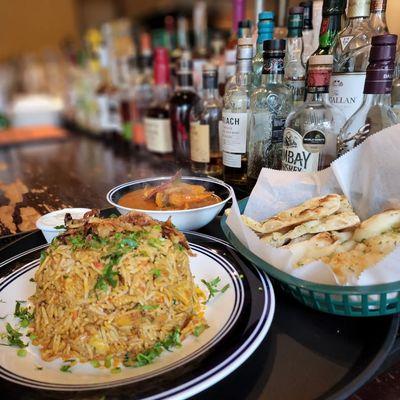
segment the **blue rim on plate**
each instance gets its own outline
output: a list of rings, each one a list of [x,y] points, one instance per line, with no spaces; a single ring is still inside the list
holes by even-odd
[[[223,328],[211,342],[186,358],[153,374],[144,374],[138,379],[127,378],[102,384],[88,385],[77,385],[45,383],[17,375],[5,365],[0,365],[0,377],[15,383],[43,390],[72,391],[105,390],[117,395],[120,391],[134,393],[136,399],[183,399],[198,393],[219,381],[240,366],[254,351],[265,337],[271,325],[275,307],[274,293],[270,282],[264,273],[245,263],[239,254],[227,242],[197,233],[187,233],[187,238],[195,251],[213,259],[232,277],[235,302],[232,306],[232,313]],[[37,266],[37,258],[43,245],[20,254],[0,264],[0,295],[14,281],[22,277]]]

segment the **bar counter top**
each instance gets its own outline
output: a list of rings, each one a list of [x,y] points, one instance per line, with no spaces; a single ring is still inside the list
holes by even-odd
[[[4,236],[34,229],[37,217],[49,211],[65,207],[107,208],[106,194],[113,187],[125,182],[145,177],[171,175],[175,173],[177,168],[173,161],[159,158],[144,151],[135,150],[126,145],[115,145],[81,134],[70,133],[62,140],[49,141],[0,147],[0,235]],[[355,393],[350,400],[391,400],[400,398],[400,355],[396,361],[389,364],[386,369]]]

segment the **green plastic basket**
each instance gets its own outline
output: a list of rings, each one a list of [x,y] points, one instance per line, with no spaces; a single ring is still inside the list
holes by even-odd
[[[299,301],[305,305],[319,311],[343,316],[360,317],[382,316],[400,312],[400,280],[394,283],[364,286],[340,286],[321,284],[317,284],[294,277],[274,267],[263,260],[250,251],[247,247],[243,245],[226,224],[226,215],[221,218],[221,226],[224,233],[230,243],[245,257],[272,277],[275,278],[285,292],[288,292]],[[240,212],[243,212],[247,203],[248,198],[239,201]]]

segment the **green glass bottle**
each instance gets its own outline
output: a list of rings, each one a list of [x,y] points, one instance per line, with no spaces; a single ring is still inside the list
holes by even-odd
[[[323,6],[322,17],[322,21],[320,30],[319,41],[319,46],[313,55],[328,55],[331,47],[336,36],[340,32],[342,28],[342,22],[344,13],[346,8],[347,0],[324,0]]]

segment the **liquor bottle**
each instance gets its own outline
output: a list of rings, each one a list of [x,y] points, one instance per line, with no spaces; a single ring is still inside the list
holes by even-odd
[[[371,50],[364,89],[364,96],[363,101],[360,107],[346,123],[341,132],[338,143],[338,150],[339,154],[343,154],[359,144],[371,135],[395,124],[399,122],[391,107],[391,96],[397,38],[397,35],[386,34],[373,37]]]
[[[307,78],[307,97],[305,103],[289,115],[285,126],[283,144],[282,170],[312,172],[328,167],[332,161],[336,159],[337,153],[337,138],[341,128],[345,122],[344,114],[336,107],[330,104],[328,97],[333,58],[330,54],[320,56],[311,56],[309,60],[309,68]]]
[[[178,63],[177,80],[177,86],[173,95],[170,101],[170,107],[171,129],[173,141],[173,147],[175,159],[178,163],[185,165],[190,163],[190,144],[189,140],[190,134],[190,115],[193,108],[199,105],[199,98],[193,86],[193,80],[192,61],[188,52],[184,52]]]
[[[314,33],[312,20],[313,16],[313,1],[309,0],[307,1],[303,1],[300,3],[300,7],[303,7],[304,12],[303,13],[303,29],[302,33],[303,47],[303,53],[302,57],[303,65],[307,65],[307,61],[311,55],[316,49],[314,46]]]
[[[262,73],[262,82],[260,87],[254,90],[251,95],[250,104],[251,115],[248,146],[248,176],[249,180],[256,180],[262,167],[266,167],[274,169],[281,169],[283,134],[284,127],[287,117],[292,110],[293,104],[293,95],[291,89],[286,86],[284,82],[284,72],[285,40],[268,40],[264,42],[264,67]]]
[[[183,16],[179,16],[177,19],[177,45],[171,53],[171,60],[172,64],[177,62],[181,56],[184,50],[189,50],[190,46],[189,42],[188,29],[188,23],[187,18]]]
[[[288,29],[288,38],[286,42],[285,71],[285,81],[292,91],[293,95],[294,106],[296,107],[300,105],[304,102],[305,92],[305,68],[302,61],[303,45],[302,37],[303,21],[303,15],[304,9],[301,7],[293,7],[289,10]]]
[[[397,53],[397,57],[394,76],[393,84],[392,89],[392,99],[391,97],[392,104],[392,108],[396,115],[400,123],[400,47],[399,45],[399,50]]]
[[[102,47],[99,51],[100,62],[101,66],[100,71],[100,83],[96,90],[96,99],[98,114],[98,123],[99,129],[106,139],[111,139],[119,137],[122,131],[122,123],[120,113],[120,109],[118,91],[117,87],[112,82],[110,71],[110,62],[108,52],[106,48]]]
[[[347,119],[351,117],[361,104],[363,97],[362,89],[363,90],[370,49],[370,45],[373,34],[369,20],[370,0],[350,0],[348,11],[349,23],[337,36],[332,47],[331,51],[334,58],[333,71],[330,89],[330,101],[343,111]]]
[[[314,53],[314,55],[325,55],[329,54],[332,45],[337,34],[341,31],[342,27],[342,15],[344,14],[346,6],[346,0],[324,0],[323,4],[322,15],[322,19],[319,37],[319,45],[318,49]]]
[[[387,0],[371,0],[371,7],[370,12],[371,10],[370,19],[371,25],[374,32],[374,35],[378,35],[382,34],[389,33],[389,32],[386,20],[386,10]]]
[[[313,42],[313,47],[315,50],[318,49],[319,45],[319,34],[322,23],[322,18],[323,0],[313,0],[312,16],[313,32],[314,39]],[[315,52],[313,51],[312,55]]]
[[[202,69],[206,62],[208,57],[207,34],[207,8],[205,1],[201,0],[202,1],[196,1],[193,10],[193,25],[194,31],[195,45],[193,55],[193,76],[194,86],[197,91],[201,90],[202,86]]]
[[[154,61],[154,88],[153,86],[154,99],[147,111],[144,120],[144,127],[146,142],[146,146],[149,151],[160,155],[172,153],[172,140],[169,107],[169,99],[171,94],[170,81],[170,72],[168,50],[165,48],[155,48]]]
[[[256,48],[256,53],[253,59],[253,86],[258,87],[261,82],[261,76],[264,62],[263,57],[263,42],[267,40],[271,40],[273,38],[274,26],[274,12],[270,11],[262,11],[258,16],[258,34]]]
[[[222,138],[223,166],[224,180],[228,183],[239,185],[245,185],[247,182],[247,149],[248,125],[249,120],[248,116],[250,103],[249,93],[251,86],[253,49],[252,38],[242,38],[238,40],[237,61],[237,71],[235,76],[234,83],[226,92],[223,99],[223,112],[222,121],[223,129]]]
[[[252,38],[251,32],[251,28],[252,24],[250,20],[242,20],[244,21],[239,21],[239,25],[238,34],[239,39],[244,38]],[[230,76],[226,73],[225,80],[226,78],[223,94],[224,95],[226,91],[235,86],[235,75]],[[236,74],[236,47],[234,51],[229,50],[229,58],[230,62],[234,60],[235,60],[235,66],[234,70]],[[224,53],[227,54],[227,52]]]
[[[142,33],[140,36],[141,51],[140,58],[140,72],[134,88],[134,98],[132,102],[133,126],[133,140],[136,146],[144,148],[145,144],[144,119],[146,111],[151,103],[153,96],[152,88],[154,83],[152,66],[153,62],[152,58],[151,39],[150,35],[147,33]]]
[[[234,51],[234,55],[236,58],[236,49],[239,36],[241,27],[239,26],[240,22],[244,20],[245,16],[245,0],[232,0],[232,20],[231,35],[228,41],[226,49],[228,51]]]
[[[213,64],[206,64],[203,68],[203,88],[200,106],[198,110],[193,110],[190,131],[191,168],[194,173],[218,177],[222,177],[222,154],[220,150],[220,129],[222,114],[222,101],[218,93],[218,70]]]

